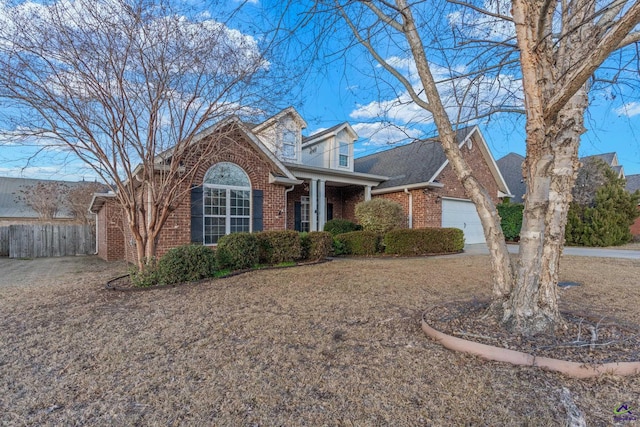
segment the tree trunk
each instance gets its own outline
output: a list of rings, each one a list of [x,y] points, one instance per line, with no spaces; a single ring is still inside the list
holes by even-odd
[[[563,249],[566,220],[571,200],[571,192],[579,169],[578,150],[580,136],[585,130],[583,124],[584,113],[588,104],[586,88],[582,88],[561,112],[543,144],[544,150],[539,157],[529,156],[525,164],[528,191],[526,196],[520,247],[520,253],[517,265],[512,296],[504,305],[504,315],[503,320],[510,329],[525,334],[533,334],[541,332],[552,332],[563,325],[562,317],[559,311],[557,289],[560,258]]]
[[[402,12],[404,26],[403,31],[412,52],[428,104],[427,110],[431,112],[438,131],[440,140],[445,154],[451,166],[466,192],[475,205],[481,221],[491,256],[493,283],[493,297],[497,302],[507,298],[510,292],[513,274],[509,255],[501,225],[501,221],[491,197],[473,174],[472,170],[463,157],[456,140],[453,128],[441,99],[426,56],[425,51],[410,8],[405,0],[396,0],[396,4]]]

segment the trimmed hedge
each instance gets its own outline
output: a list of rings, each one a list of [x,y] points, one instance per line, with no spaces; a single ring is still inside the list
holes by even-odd
[[[381,235],[391,230],[406,227],[406,217],[400,204],[391,200],[380,198],[375,198],[368,201],[358,203],[355,208],[355,215],[359,222],[362,226],[363,230],[375,232]]]
[[[361,226],[349,220],[343,219],[333,219],[326,222],[324,227],[324,231],[329,233],[333,236],[354,231],[358,231],[362,229]]]
[[[162,256],[157,264],[157,270],[159,284],[174,284],[195,281],[214,276],[216,265],[216,257],[214,252],[211,248],[200,245],[183,245],[171,249],[163,256]]]
[[[308,239],[309,244],[306,259],[313,260],[318,260],[323,259],[331,255],[333,251],[333,238],[331,233],[325,231],[311,232],[306,235],[306,239]]]
[[[401,229],[389,231],[384,237],[385,253],[389,254],[409,256],[416,255],[443,253],[449,253],[462,251],[464,246],[464,236],[462,230],[455,228],[425,228],[423,229]]]
[[[288,262],[292,262],[302,258],[302,250],[300,234],[296,231],[290,230],[278,230],[276,231],[264,231],[255,234],[259,245],[259,262],[273,265]]]
[[[229,269],[236,270],[250,268],[259,263],[259,247],[258,240],[255,234],[246,233],[235,233],[223,236],[219,239],[216,251],[216,258],[218,269]]]
[[[519,240],[523,217],[523,211],[524,205],[520,204],[504,202],[495,206],[501,219],[501,227],[506,240],[509,241],[515,241]]]
[[[380,242],[380,238],[379,234],[371,231],[355,231],[352,232],[340,234],[335,237],[339,245],[343,246],[343,254],[362,255],[375,255],[379,250]]]

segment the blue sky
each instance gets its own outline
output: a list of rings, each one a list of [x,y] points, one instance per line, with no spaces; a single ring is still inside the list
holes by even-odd
[[[307,134],[348,120],[362,138],[356,143],[355,156],[361,156],[389,148],[395,144],[406,143],[412,139],[433,136],[435,132],[427,115],[423,115],[410,106],[393,106],[385,117],[385,121],[381,122],[380,104],[391,105],[401,92],[397,87],[371,79],[372,70],[379,72],[362,51],[353,51],[342,57],[324,57],[320,55],[310,67],[303,84],[292,86],[291,98],[279,100],[282,108],[293,104],[308,123]],[[625,87],[595,91],[591,94],[592,104],[585,121],[587,133],[583,135],[579,154],[583,156],[611,152],[615,152],[627,175],[640,174],[640,104],[634,91]],[[74,180],[95,178],[94,173],[67,153],[35,144],[30,146],[0,145],[0,176],[15,176]],[[478,123],[496,160],[512,151],[525,155],[524,120],[523,115],[499,114]],[[238,16],[237,28],[243,28],[242,23],[259,16],[264,17],[263,5],[256,0],[248,3],[246,13]],[[0,115],[0,126],[5,126]]]

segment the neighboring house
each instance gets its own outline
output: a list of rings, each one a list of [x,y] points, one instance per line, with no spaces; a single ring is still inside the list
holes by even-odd
[[[580,162],[584,164],[588,162],[593,159],[599,159],[611,167],[617,174],[619,178],[625,178],[623,166],[619,164],[616,152],[587,156],[580,158]]]
[[[631,193],[636,191],[640,191],[640,174],[630,175],[626,176],[626,189]],[[636,236],[640,236],[640,217],[635,220],[635,222],[631,227],[631,231],[632,235]],[[637,208],[640,210],[640,203]]]
[[[526,190],[526,184],[522,174],[522,165],[524,157],[515,153],[510,153],[496,161],[499,168],[513,194],[512,201],[516,203],[523,203]],[[625,176],[624,170],[623,166],[619,164],[617,153],[613,152],[598,155],[586,156],[579,159],[583,165],[593,159],[599,159],[603,161],[608,165],[617,173],[618,177],[626,179],[626,191],[633,192],[640,189],[640,175],[633,175]],[[631,233],[635,236],[640,235],[640,219],[639,217],[631,227]],[[640,204],[637,208],[640,209]]]
[[[77,182],[45,180],[21,178],[0,177],[0,226],[4,226],[33,223],[40,221],[40,214],[30,206],[26,201],[30,195],[24,193],[40,184],[62,184],[70,189],[86,184],[85,182]],[[52,220],[48,221],[50,223],[66,223],[73,222],[76,218],[65,208],[59,210]]]
[[[353,144],[359,137],[347,122],[306,137],[301,136],[306,124],[294,108],[288,108],[259,124],[247,124],[234,117],[200,134],[193,145],[214,143],[209,137],[215,128],[227,126],[235,130],[233,150],[212,155],[206,166],[197,172],[190,194],[171,214],[158,238],[157,255],[161,257],[168,249],[182,244],[197,243],[214,246],[222,236],[230,233],[288,229],[302,231],[323,230],[325,223],[334,218],[355,219],[355,204],[373,197],[385,197],[398,200],[404,207],[410,227],[455,226],[463,228],[468,243],[484,240],[475,207],[468,199],[445,158],[440,144],[435,140],[420,141],[360,159],[354,159]],[[95,194],[91,207],[92,212],[97,213],[98,255],[107,260],[125,259],[131,262],[135,261],[134,241],[127,230],[114,193]],[[466,157],[495,201],[510,193],[478,129],[474,127],[459,131],[458,140]],[[386,167],[375,166],[385,163]]]
[[[470,200],[445,156],[441,143],[437,138],[418,141],[360,158],[355,160],[355,170],[359,172],[386,175],[390,177],[372,190],[372,196],[386,198],[400,203],[407,215],[407,224],[409,228],[439,227],[455,227],[463,230],[466,243],[481,243],[485,241],[483,229],[474,204]],[[456,134],[457,141],[465,159],[495,203],[505,197],[510,197],[510,190],[501,174],[479,129],[475,126],[458,130]]]
[[[516,203],[523,203],[526,190],[526,183],[522,174],[522,165],[525,159],[523,156],[515,153],[510,153],[505,156],[497,160],[496,162],[509,187],[514,197],[510,200]],[[578,160],[584,164],[593,159],[599,159],[603,161],[613,169],[617,173],[619,178],[625,178],[623,166],[618,163],[617,152],[608,153],[582,157]]]

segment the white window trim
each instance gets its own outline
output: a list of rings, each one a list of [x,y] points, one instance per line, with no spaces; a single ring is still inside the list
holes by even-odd
[[[293,130],[287,129],[282,130],[282,146],[281,151],[283,159],[297,160],[298,156],[298,140],[297,133]],[[291,156],[286,154],[285,146],[293,146],[293,151]],[[293,138],[293,142],[288,142],[284,139],[286,135],[292,135]]]
[[[311,212],[310,207],[310,200],[309,196],[301,196],[301,206],[300,219],[301,217],[300,223],[301,231],[310,231],[310,216]],[[305,208],[306,206],[306,221],[304,220],[305,216],[304,217]],[[305,230],[304,224],[308,225]]]
[[[337,144],[337,164],[338,168],[346,169],[350,169],[351,159],[351,148],[349,143],[344,141],[338,141]],[[340,161],[343,156],[346,157],[347,163],[346,165],[341,165]],[[341,147],[342,149],[343,145],[347,147],[346,148],[347,153],[345,154],[344,155],[341,151]]]
[[[203,214],[202,228],[203,244],[206,246],[217,246],[217,243],[206,243],[207,237],[205,233],[207,218],[225,218],[225,233],[217,238],[231,234],[231,218],[237,218],[248,219],[248,223],[249,227],[248,232],[252,232],[253,224],[253,193],[250,179],[245,170],[237,164],[228,162],[220,162],[211,166],[210,170],[221,163],[228,163],[240,169],[245,175],[249,186],[244,186],[228,185],[203,182],[202,205],[202,216]],[[224,199],[225,203],[225,216],[219,215],[206,214],[206,205],[205,200],[207,189],[223,190],[225,193]],[[231,215],[231,191],[243,191],[248,193],[249,207],[249,215]],[[208,170],[204,177],[210,172]]]

